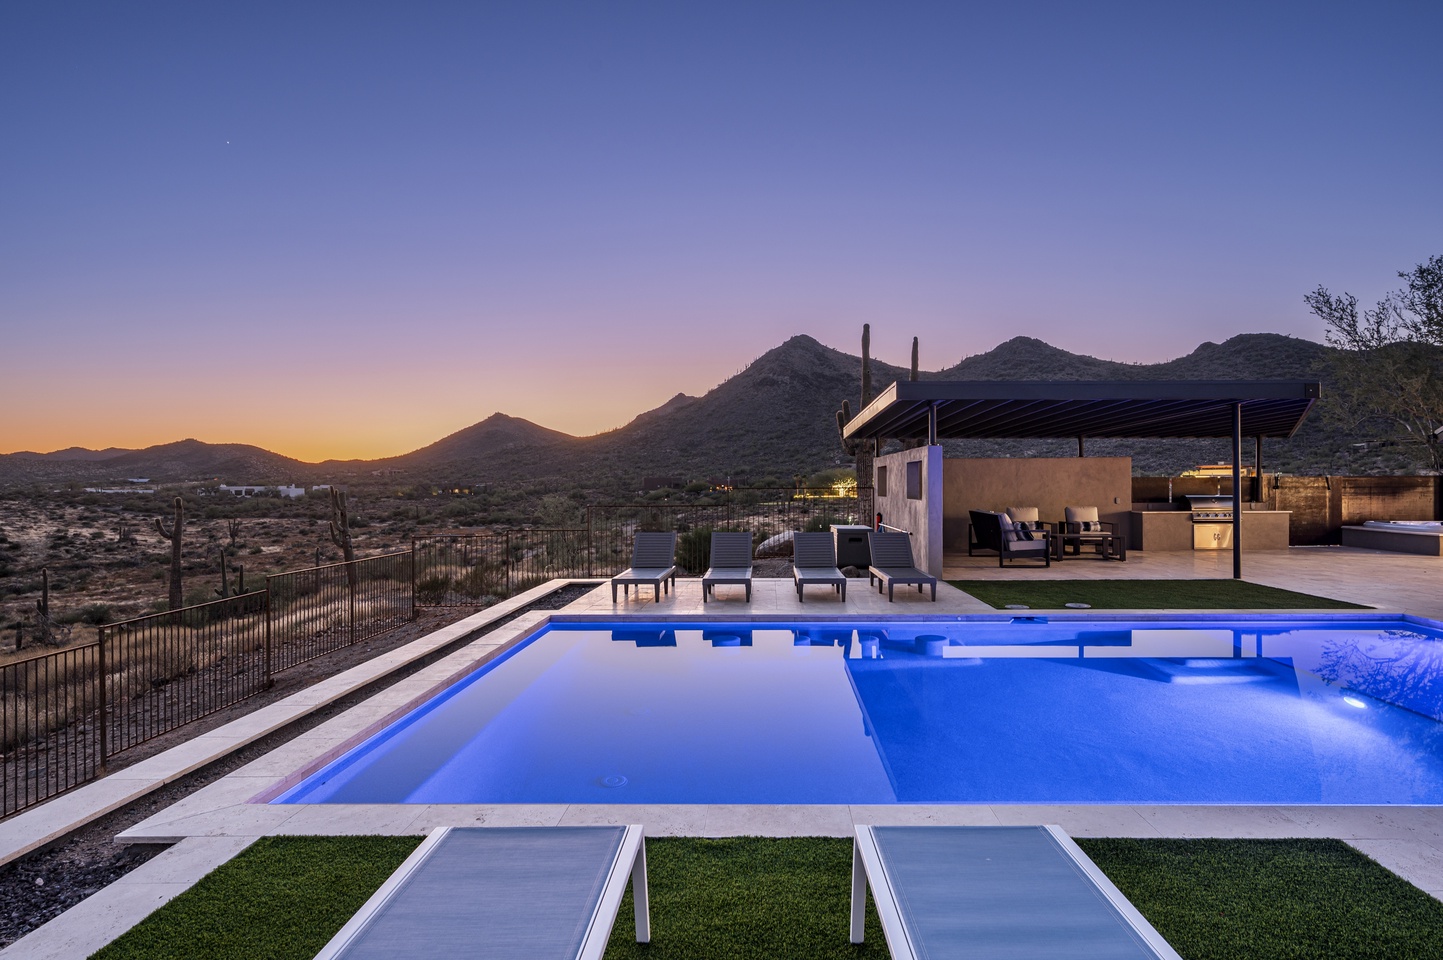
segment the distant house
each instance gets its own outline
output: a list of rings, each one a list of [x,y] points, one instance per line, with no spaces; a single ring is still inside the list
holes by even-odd
[[[662,489],[679,489],[683,484],[682,478],[677,476],[643,476],[640,492],[644,493]]]
[[[218,493],[241,497],[250,497],[262,494],[273,493],[278,496],[291,499],[303,497],[306,492],[304,487],[292,485],[227,485],[223,484],[218,487]]]

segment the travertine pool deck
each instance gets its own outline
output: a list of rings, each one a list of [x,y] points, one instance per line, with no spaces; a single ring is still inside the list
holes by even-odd
[[[656,618],[786,618],[846,615],[947,616],[998,612],[955,589],[940,584],[936,604],[913,591],[898,590],[896,603],[852,580],[844,607],[831,592],[814,587],[799,604],[790,580],[757,580],[750,605],[737,590],[719,589],[720,597],[703,605],[699,580],[680,580],[675,592],[654,604],[650,591],[612,605],[609,585],[600,586],[564,611],[532,612],[472,640],[458,650],[124,832],[121,842],[162,842],[176,845],[2,952],[4,959],[83,957],[111,940],[262,835],[420,834],[440,825],[533,825],[643,823],[649,835],[849,836],[855,823],[1015,824],[1058,823],[1073,836],[1198,837],[1333,837],[1345,840],[1437,898],[1443,899],[1443,807],[1018,805],[580,805],[270,805],[252,802],[298,772],[342,751],[378,725],[530,632],[552,615],[599,614]],[[436,632],[118,773],[0,823],[0,863],[283,726],[497,619],[555,586],[549,585]],[[1288,589],[1372,603],[1384,611],[1443,618],[1443,560],[1334,548],[1251,555],[1244,567],[1248,579]],[[1230,554],[1146,555],[1134,552],[1126,563],[1081,559],[1043,569],[997,568],[995,558],[948,557],[946,575],[954,579],[1223,577],[1231,575]]]

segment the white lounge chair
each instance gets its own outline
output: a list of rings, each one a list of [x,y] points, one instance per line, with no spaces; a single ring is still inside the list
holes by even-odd
[[[375,958],[422,957],[433,960],[485,957],[524,960],[600,960],[606,948],[628,879],[632,882],[637,942],[650,942],[649,907],[642,826],[443,828],[436,829],[328,943],[315,960],[371,960]]]
[[[810,584],[830,584],[840,595],[841,600],[845,602],[846,578],[836,566],[835,544],[831,533],[816,532],[812,533],[798,532],[793,535],[793,575],[799,601],[804,601],[803,587]]]
[[[674,585],[678,569],[675,561],[677,538],[676,532],[637,532],[635,536],[631,566],[611,579],[613,603],[617,602],[617,587],[621,586],[626,593],[632,585],[638,586],[638,598],[641,584],[651,584],[654,589],[654,600],[659,600],[663,591]]]
[[[971,960],[1077,960],[1182,960],[1176,952],[1070,838],[1057,826],[983,827],[891,827],[858,825],[855,832],[850,941],[863,943],[866,891],[869,883],[889,949],[894,960],[967,958]]]
[[[709,568],[702,577],[703,599],[704,603],[712,596],[716,585],[741,585],[745,587],[745,602],[751,602],[752,583],[752,536],[750,532],[713,531],[711,536]]]
[[[871,561],[868,572],[870,584],[876,582],[880,594],[884,586],[890,603],[893,599],[893,589],[896,584],[915,584],[920,594],[925,586],[930,585],[932,602],[936,600],[937,579],[916,567],[913,560],[909,535],[901,532],[879,531],[868,531]]]

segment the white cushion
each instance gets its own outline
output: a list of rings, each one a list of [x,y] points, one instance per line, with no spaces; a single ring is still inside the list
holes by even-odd
[[[1038,507],[1006,507],[1006,513],[1013,521],[1018,522],[1026,523],[1032,526],[1036,525],[1040,519]]]
[[[1082,507],[1069,506],[1065,508],[1065,519],[1069,522],[1098,522],[1100,518],[1096,506]]]

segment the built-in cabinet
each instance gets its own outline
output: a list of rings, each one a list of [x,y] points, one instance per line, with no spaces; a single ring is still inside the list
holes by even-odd
[[[1134,510],[1129,513],[1128,546],[1130,550],[1180,551],[1199,549],[1232,549],[1232,524],[1194,523],[1190,512],[1185,510]],[[1289,525],[1292,511],[1244,510],[1241,515],[1242,546],[1247,550],[1287,549],[1289,543]]]

